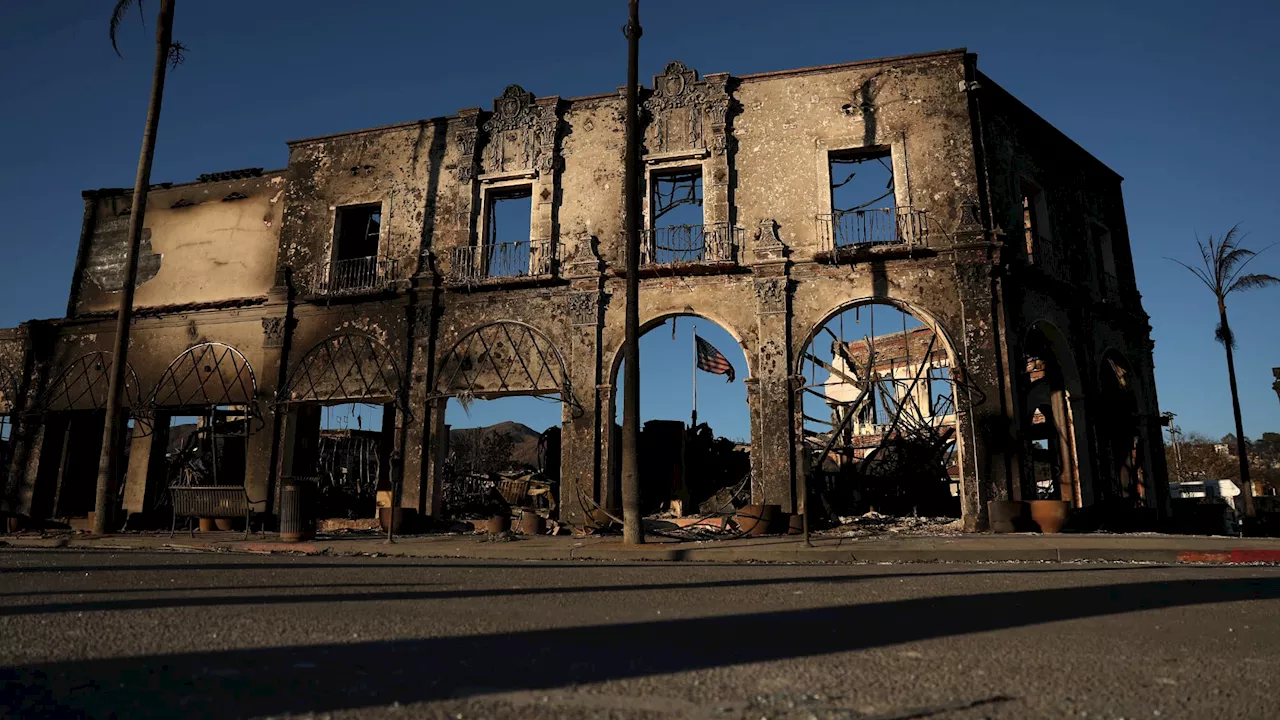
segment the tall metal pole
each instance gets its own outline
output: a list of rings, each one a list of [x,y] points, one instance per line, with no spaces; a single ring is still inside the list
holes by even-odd
[[[125,273],[118,311],[106,406],[106,414],[96,487],[93,532],[99,535],[107,533],[110,498],[119,452],[119,422],[121,418],[121,397],[126,381],[128,342],[138,264],[138,255],[144,223],[144,217],[165,78],[171,44],[175,0],[162,0],[158,18],[156,52],[149,106],[144,130],[143,145],[133,190]]]
[[[696,383],[698,367],[696,324],[693,327],[693,368],[692,373],[693,377],[692,386],[692,404],[691,427],[696,429],[697,425],[697,383]]]
[[[623,31],[628,41],[628,57],[625,130],[625,178],[624,182],[626,258],[624,369],[621,483],[623,518],[623,539],[625,544],[643,544],[644,537],[640,508],[640,483],[638,466],[640,378],[639,347],[639,271],[641,207],[638,182],[639,172],[638,73],[638,42],[643,32],[639,20],[638,0],[629,0],[629,20]]]

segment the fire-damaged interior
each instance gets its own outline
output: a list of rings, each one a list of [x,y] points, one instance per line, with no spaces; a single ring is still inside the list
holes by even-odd
[[[644,343],[666,342],[678,316],[678,351],[642,351],[641,503],[651,530],[687,536],[686,522],[723,528],[748,506],[792,522],[866,514],[958,518],[966,531],[984,529],[990,500],[1059,498],[1080,509],[1106,500],[1159,513],[1167,502],[1149,327],[1137,292],[1119,176],[1008,94],[962,50],[736,77],[667,62],[641,92],[638,305]],[[619,383],[627,313],[624,105],[616,93],[570,99],[510,85],[485,101],[439,118],[290,141],[285,168],[222,171],[149,189],[136,281],[120,435],[109,490],[113,528],[170,527],[173,494],[201,488],[243,510],[231,521],[278,527],[287,490],[312,483],[320,515],[368,522],[385,511],[416,529],[456,529],[454,521],[530,513],[552,529],[599,529],[621,516]],[[107,187],[84,192],[84,218],[65,316],[0,330],[0,456],[4,511],[33,523],[81,523],[93,509],[115,318],[128,268],[130,191]],[[659,402],[664,384],[691,400],[694,363],[700,416]],[[685,333],[696,322],[709,351]],[[712,403],[739,424],[726,430]]]

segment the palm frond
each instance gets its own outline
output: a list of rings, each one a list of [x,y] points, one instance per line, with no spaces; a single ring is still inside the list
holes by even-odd
[[[117,0],[113,10],[109,25],[109,35],[113,48],[118,56],[122,57],[117,44],[117,33],[120,26],[128,12],[130,6],[134,4],[135,0]],[[142,22],[145,28],[145,17],[143,7],[143,0],[136,0],[138,11]]]
[[[1206,287],[1216,294],[1217,290],[1205,270],[1198,268],[1192,266],[1179,260],[1165,256],[1165,259],[1172,261],[1185,268],[1189,271],[1204,283]]]
[[[1280,284],[1280,278],[1267,274],[1250,274],[1237,277],[1227,289],[1224,295],[1239,290],[1257,289]]]
[[[1250,256],[1234,270],[1233,274],[1229,278],[1226,286],[1230,288],[1238,278],[1243,276],[1244,271],[1251,262],[1259,256],[1277,245],[1279,243],[1273,243],[1256,252],[1251,252]]]

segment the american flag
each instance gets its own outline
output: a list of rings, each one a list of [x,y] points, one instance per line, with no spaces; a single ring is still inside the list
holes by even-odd
[[[697,354],[697,369],[714,374],[722,374],[727,376],[727,382],[732,382],[735,377],[735,371],[727,359],[713,346],[699,336],[695,335]]]

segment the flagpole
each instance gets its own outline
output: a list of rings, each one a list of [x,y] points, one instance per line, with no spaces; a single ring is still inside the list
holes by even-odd
[[[693,326],[693,374],[692,387],[693,391],[692,396],[692,407],[691,428],[696,428],[697,424],[697,413],[696,406],[697,400],[696,383],[698,367],[697,338],[696,333],[696,323]]]

